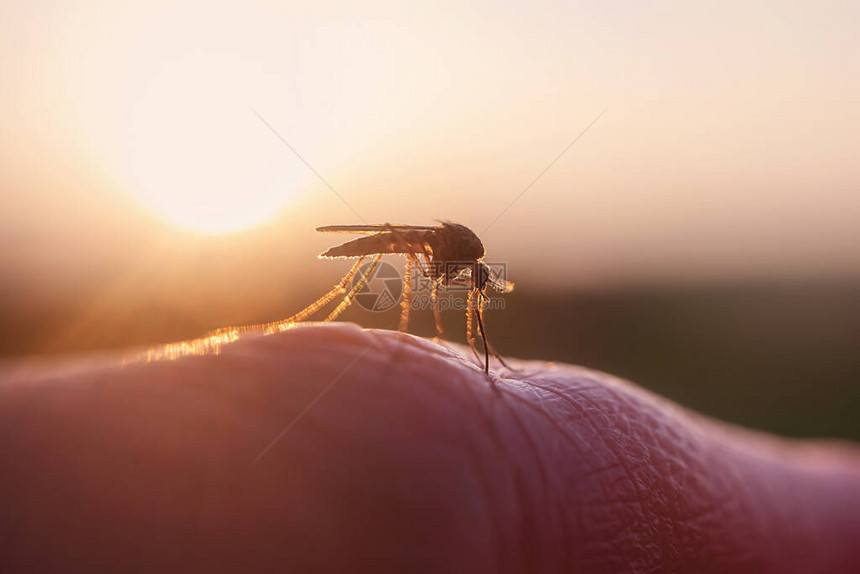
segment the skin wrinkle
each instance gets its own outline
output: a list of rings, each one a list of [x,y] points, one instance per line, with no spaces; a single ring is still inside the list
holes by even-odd
[[[628,482],[638,489],[638,482],[631,472],[630,472],[625,469],[625,473],[627,477]],[[624,466],[620,458],[616,452],[612,452],[614,459],[620,464],[612,465],[612,468],[615,468],[619,466]],[[637,491],[637,495],[635,498],[636,503],[640,504],[641,510],[644,515],[644,507],[641,507],[641,502],[639,493]],[[603,442],[608,448],[610,447],[609,443]],[[595,433],[602,437],[602,434],[598,432]],[[576,406],[573,401],[568,401]],[[536,387],[538,385],[531,385]]]
[[[525,370],[496,377],[496,393],[478,367],[447,348],[409,336],[333,324],[305,326],[268,337],[249,337],[224,347],[222,354],[120,368],[106,360],[36,369],[10,378],[0,372],[0,450],[10,453],[0,480],[0,496],[9,512],[0,512],[0,570],[34,569],[60,559],[64,571],[83,571],[84,556],[101,556],[104,565],[145,564],[171,570],[232,571],[270,565],[297,571],[377,571],[385,555],[393,569],[421,571],[752,572],[848,572],[851,543],[859,542],[860,478],[857,454],[811,455],[779,441],[711,422],[624,382],[586,369],[519,363]],[[256,467],[248,461],[346,365],[374,341],[373,346]],[[563,539],[565,553],[546,551]],[[182,549],[173,551],[167,540],[183,540]],[[855,493],[855,498],[834,498],[836,492]],[[530,538],[529,520],[541,538]],[[841,510],[840,530],[831,528]]]
[[[507,552],[508,544],[498,544],[500,533],[505,530],[501,516],[495,510],[496,506],[492,501],[492,491],[485,468],[481,461],[483,459],[481,450],[473,446],[473,439],[462,441],[475,456],[469,457],[471,465],[477,469],[486,503],[486,511],[488,516],[494,516],[490,520],[496,533],[495,547],[503,551],[500,556]],[[419,388],[424,389],[441,395],[442,399],[450,404],[466,405],[461,398],[466,395],[457,392],[457,387],[448,388],[441,385],[433,385],[431,381],[419,377],[407,376],[402,378],[406,380],[414,379],[427,383],[415,386],[413,390]],[[467,384],[468,382],[461,372],[457,372],[460,381],[464,383],[461,389],[467,389],[473,400],[464,410],[472,412],[478,412],[485,421],[485,428],[495,436],[497,427],[492,420],[486,417],[487,404],[477,401],[476,391]],[[390,341],[386,338],[384,343],[394,350],[389,353],[390,361],[402,352],[406,345],[423,349],[428,346],[421,340],[403,334],[399,334]],[[505,454],[505,458],[513,464],[514,460],[509,453],[505,453],[504,442],[499,439],[489,442]],[[406,369],[408,375],[415,375],[415,365],[407,360],[396,368]],[[443,346],[433,345],[433,350],[436,354],[447,356],[453,352]],[[463,437],[473,437],[475,433],[463,432]],[[466,429],[462,424],[457,428]],[[499,562],[505,564],[504,559]],[[439,353],[440,349],[445,353]]]
[[[388,349],[379,349],[379,369],[386,374],[386,380],[401,380],[409,378],[409,371],[412,367],[409,362],[393,363],[388,360]],[[428,402],[424,396],[427,392],[437,394],[441,391],[433,386],[419,383],[410,387],[405,388],[406,392],[416,397],[416,401],[423,402]],[[397,423],[395,418],[391,424],[385,425],[393,430],[397,430]],[[396,416],[396,412],[388,408],[384,408],[384,412],[389,412]],[[315,416],[325,418],[325,413],[317,412]],[[450,402],[451,396],[446,397],[442,397],[446,403]],[[350,381],[345,384],[352,385],[357,381]],[[423,421],[420,426],[427,426]],[[451,429],[449,424],[449,430],[457,430]],[[431,401],[435,403],[440,401]],[[368,381],[374,380],[369,378]],[[381,380],[377,378],[377,382]]]
[[[573,421],[585,421],[589,424],[596,435],[602,439],[602,435],[597,427],[592,425],[587,417],[582,415],[583,410],[579,404],[560,393],[559,393],[548,387],[542,387],[531,382],[526,382],[531,386],[553,393],[571,406],[580,413],[578,417],[565,417],[566,420]],[[596,472],[590,471],[579,476],[593,476],[604,473],[608,471],[617,469],[621,466],[617,457],[613,455],[611,459],[611,463],[603,467]],[[602,459],[606,459],[606,456],[599,454],[594,448],[591,442],[583,441],[594,456],[594,460]],[[567,430],[561,429],[561,434],[573,448],[577,446],[578,442],[571,439],[571,433]],[[549,418],[553,421],[553,426],[558,429],[557,415]]]
[[[487,536],[487,542],[493,549],[492,555],[499,557],[497,562],[488,565],[495,571],[501,570],[500,565],[508,562],[506,558],[507,546],[498,543],[502,538],[502,533],[504,529],[504,525],[501,514],[496,510],[497,506],[494,502],[491,476],[483,461],[482,452],[474,444],[472,440],[464,441],[469,453],[469,460],[479,479],[483,495],[484,509],[492,530]]]
[[[735,496],[727,500],[735,503],[735,515],[744,517],[743,527],[753,530],[750,539],[758,540],[758,546],[770,548],[772,552],[785,553],[786,549],[772,544],[769,532],[775,519],[773,517],[781,514],[782,509],[792,504],[792,500],[772,493],[774,481],[768,481],[765,474],[749,472],[750,467],[758,465],[755,451],[738,448],[739,442],[730,440],[735,430],[722,426],[717,427],[710,421],[685,413],[692,418],[697,419],[697,426],[692,427],[690,435],[696,437],[701,442],[711,445],[712,460],[719,463],[710,475],[719,478],[726,476],[722,492],[732,492]],[[746,554],[745,561],[759,571],[767,571],[761,560],[756,561],[749,551],[745,553],[735,548],[726,551],[726,555],[734,555],[740,563],[744,563],[741,554]],[[805,513],[799,513],[801,520],[807,519]],[[754,439],[745,444],[755,443]]]
[[[566,403],[575,408],[580,416],[571,418],[565,417],[567,421],[588,420],[582,413],[582,408],[568,397],[552,388],[539,385],[532,381],[525,380],[525,384],[555,396],[564,403]],[[561,429],[558,422],[555,421],[556,417],[549,416],[549,419],[554,421],[554,426],[571,446],[575,447],[577,441],[573,440],[572,436],[579,436],[574,433],[570,433],[565,429]],[[580,505],[574,505],[574,517],[572,521],[576,526],[575,531],[581,531],[584,527],[582,514]],[[596,451],[591,441],[582,440],[582,442],[594,456],[594,460],[598,460],[603,457]],[[618,466],[616,462],[601,468],[598,472],[602,473],[615,468]],[[582,490],[579,481],[571,480],[577,493],[581,493]],[[580,545],[575,545],[576,550],[575,554],[581,557]],[[589,472],[582,476],[587,477],[597,473]],[[565,531],[567,534],[568,530],[565,526]]]
[[[533,412],[537,412],[546,416],[547,420],[551,425],[557,436],[561,436],[563,441],[573,446],[574,442],[565,430],[555,418],[548,416],[548,412],[543,407],[543,400],[537,405],[533,405],[512,391],[509,395],[525,408]],[[556,504],[551,504],[547,506],[555,511],[556,522],[561,530],[561,540],[568,540],[570,535],[569,521],[565,513],[566,507]],[[548,464],[544,461],[545,457],[536,456],[538,462],[536,467],[540,473],[542,489],[546,496],[553,494],[560,495],[561,489],[554,488],[550,491],[548,473]],[[562,544],[562,552],[566,557],[569,553],[568,548]],[[534,442],[531,438],[529,442],[537,454],[537,449]],[[527,429],[520,423],[521,432],[527,433]],[[538,393],[532,396],[540,396]]]
[[[488,465],[484,461],[485,457],[481,451],[472,450],[470,460],[472,465],[478,468],[482,481],[488,513],[491,517],[491,523],[494,527],[494,539],[490,541],[494,546],[496,556],[500,557],[498,564],[510,564],[512,559],[508,557],[508,546],[502,543],[505,529],[501,518],[502,514],[496,511],[497,505],[493,502],[491,484],[487,469]],[[466,393],[472,398],[474,409],[481,418],[487,435],[495,439],[488,442],[494,448],[503,453],[505,458],[510,460],[510,454],[505,451],[503,442],[499,438],[490,414],[485,403],[479,401],[478,391],[468,384],[466,378],[462,372],[458,372],[457,377],[460,388],[466,389]],[[500,567],[493,570],[501,571]],[[468,444],[473,445],[470,440]]]
[[[575,446],[575,442],[554,417],[549,416],[549,412],[544,406],[545,391],[536,385],[531,385],[527,382],[523,386],[521,381],[510,393],[522,406],[530,411],[541,413],[549,422],[558,435],[571,446]],[[568,519],[565,513],[566,506],[551,503],[548,508],[554,509],[563,539],[569,539],[570,533],[568,525]],[[545,457],[539,457],[539,467],[544,492],[549,493],[547,472],[548,464],[543,462]],[[529,395],[540,399],[538,404],[534,405],[514,391],[523,391],[526,386],[538,391]],[[565,560],[571,554],[565,545],[562,550]],[[532,448],[537,454],[538,450],[534,440],[528,440]],[[523,432],[527,432],[524,426],[520,424]]]
[[[762,481],[759,477],[755,475],[749,478],[753,484],[758,495],[756,503],[762,514],[772,514],[776,517],[783,515],[782,518],[775,518],[781,522],[784,520],[783,509],[792,504],[791,500],[776,500],[773,495],[772,486],[769,481]],[[765,531],[759,542],[763,547],[768,548],[770,552],[777,552],[783,555],[791,549],[782,547],[782,545],[771,537]],[[770,521],[775,520],[772,517]]]
[[[538,566],[538,555],[534,553],[537,549],[544,547],[539,537],[545,529],[538,526],[536,519],[530,514],[529,509],[544,507],[541,500],[530,500],[529,492],[533,492],[536,496],[542,492],[545,497],[548,491],[546,471],[545,466],[540,457],[540,451],[520,418],[519,413],[503,401],[502,404],[506,406],[510,418],[516,425],[519,433],[529,446],[529,450],[536,458],[534,464],[528,465],[529,470],[537,470],[542,487],[536,489],[527,487],[523,477],[528,476],[529,472],[524,472],[522,465],[518,464],[515,458],[508,456],[513,471],[512,476],[520,510],[519,514],[524,522],[519,529],[527,538],[519,537],[522,547],[522,553],[526,561],[526,567],[530,572]],[[503,381],[498,381],[499,397],[509,396],[520,400],[519,396],[512,391],[510,393],[503,391]],[[493,400],[491,408],[495,409],[499,405]],[[529,407],[532,407],[526,400],[521,403]],[[536,536],[534,541],[528,540],[528,536]],[[498,444],[503,445],[504,441],[499,440]],[[439,393],[439,386],[434,387]],[[397,338],[402,341],[403,336]]]
[[[527,486],[522,464],[520,464],[515,456],[509,456],[510,464],[510,474],[514,489],[514,496],[511,501],[515,509],[515,518],[513,532],[515,533],[514,544],[518,549],[525,571],[532,571],[536,569],[538,557],[537,550],[540,544],[540,536],[538,532],[541,526],[535,515],[536,507],[530,504],[529,490]]]
[[[696,438],[697,451],[701,455],[695,458],[699,463],[686,481],[694,480],[702,494],[695,508],[691,508],[688,515],[680,518],[695,526],[699,527],[691,532],[718,532],[722,529],[731,528],[732,524],[725,517],[744,516],[748,527],[751,507],[737,490],[744,487],[736,480],[732,480],[719,447],[710,446],[706,436],[695,431],[690,435]],[[711,546],[714,552],[722,552],[725,560],[733,560],[741,565],[745,563],[752,568],[751,557],[738,548],[717,548]],[[700,552],[696,552],[697,547],[693,544],[703,537],[699,536],[696,540],[692,540],[682,546],[689,561],[698,561]],[[750,528],[752,538],[760,537],[760,532]],[[719,492],[731,492],[736,494],[732,497],[720,496]],[[708,477],[713,486],[709,489],[707,483],[699,477]],[[714,544],[702,539],[701,543]]]
[[[796,508],[796,500],[785,496],[783,490],[784,478],[772,476],[771,461],[752,459],[749,464],[763,465],[763,472],[753,475],[750,480],[756,486],[755,490],[759,493],[757,503],[760,514],[771,514],[770,522],[776,521],[785,524],[790,524],[793,531],[793,536],[802,539],[814,539],[814,529],[810,528],[810,517],[801,509]],[[796,545],[771,537],[766,529],[762,533],[761,544],[769,547],[772,551],[788,556],[793,556],[797,563],[802,564],[807,561],[804,555],[803,544]]]
[[[701,477],[711,477],[710,473],[699,464],[698,455],[702,450],[698,439],[691,435],[683,437],[673,436],[663,418],[653,416],[649,409],[640,409],[636,415],[644,418],[635,425],[635,429],[644,429],[648,436],[641,436],[627,428],[625,434],[630,435],[643,445],[655,444],[660,446],[660,451],[668,467],[666,472],[661,474],[662,480],[655,480],[649,485],[647,490],[659,490],[662,496],[656,498],[656,503],[665,502],[667,512],[660,513],[659,508],[654,511],[655,515],[672,517],[672,520],[663,520],[659,523],[666,525],[671,531],[670,535],[664,535],[661,547],[667,548],[665,558],[669,559],[669,551],[675,555],[671,557],[676,559],[685,554],[687,559],[695,563],[694,556],[689,553],[694,552],[708,540],[695,540],[677,547],[673,542],[684,542],[684,533],[704,533],[713,531],[706,528],[688,528],[694,521],[694,517],[702,517],[702,509],[697,506],[699,500],[720,500],[714,496],[702,495],[699,491],[706,488],[706,484],[697,479]],[[614,399],[610,404],[624,405],[629,403],[629,399],[619,393],[617,387],[607,387],[606,392]],[[673,450],[685,453],[685,462],[673,462],[677,459],[671,455]],[[688,484],[671,486],[676,476],[684,477]],[[689,484],[692,479],[697,484]]]
[[[710,497],[706,483],[697,477],[709,476],[707,469],[699,462],[700,448],[691,449],[692,469],[683,467],[676,457],[668,456],[665,463],[666,470],[660,473],[664,480],[655,482],[654,487],[660,491],[660,500],[665,503],[665,508],[656,510],[665,516],[674,517],[668,523],[671,529],[671,546],[675,559],[684,559],[695,563],[695,556],[699,548],[706,547],[709,541],[698,534],[714,531],[707,526],[706,518],[710,512],[715,512],[714,516],[723,516],[722,512],[718,513],[717,497]],[[699,528],[684,528],[685,524],[695,525]],[[679,492],[687,493],[684,497],[675,496]]]
[[[543,501],[538,496],[548,496],[548,484],[545,466],[535,442],[517,411],[506,402],[502,401],[517,429],[529,447],[529,451],[534,458],[534,464],[528,466],[528,470],[535,470],[538,474],[538,481],[540,485],[530,497],[529,490],[525,486],[529,472],[524,470],[525,463],[517,463],[516,459],[512,459],[512,468],[516,481],[518,500],[520,511],[520,516],[523,523],[520,528],[524,535],[520,538],[528,570],[533,571],[538,567],[540,557],[539,550],[543,549],[544,545],[541,534],[543,529],[532,509],[544,508]],[[512,392],[507,396],[515,396]]]
[[[546,496],[547,491],[544,464],[540,459],[532,438],[522,423],[517,412],[511,408],[506,399],[510,397],[519,398],[506,390],[506,382],[497,380],[489,395],[489,408],[492,412],[488,425],[492,432],[496,447],[501,448],[508,463],[515,495],[512,500],[516,505],[515,520],[509,520],[508,529],[515,533],[512,541],[519,545],[519,554],[522,558],[522,566],[511,571],[534,571],[541,566],[540,555],[536,552],[544,546],[540,539],[542,534],[546,529],[537,522],[537,518],[531,509],[542,507],[540,496]],[[509,441],[502,438],[498,431],[507,428],[503,421],[514,421],[516,433],[530,446],[530,450],[535,459],[534,463],[519,462],[506,447]],[[528,478],[533,470],[537,470],[542,487],[536,488],[530,485]],[[509,415],[500,414],[499,409],[505,409]],[[474,389],[473,385],[464,388]],[[535,537],[533,542],[529,537]],[[479,370],[482,377],[483,372]]]
[[[641,499],[642,494],[638,483],[628,467],[624,464],[624,455],[616,450],[605,438],[601,428],[598,428],[589,417],[582,416],[582,412],[578,404],[569,397],[564,397],[567,404],[580,412],[579,420],[585,421],[597,437],[602,438],[602,443],[606,450],[611,456],[612,462],[605,467],[611,469],[621,468],[627,483],[633,486],[635,493],[631,501],[639,507],[640,511],[640,523],[649,524],[648,517]],[[609,420],[604,426],[608,428],[613,424]],[[535,387],[542,388],[532,383],[528,383]],[[616,486],[619,491],[623,491]]]
[[[498,418],[497,413],[499,406],[497,399],[498,387],[491,391],[486,387],[481,387],[485,399],[489,398],[488,408],[490,417],[488,424],[495,447],[500,449],[508,466],[513,496],[509,499],[514,505],[506,527],[502,531],[510,531],[499,544],[507,548],[513,545],[519,545],[522,558],[528,565],[533,557],[527,552],[523,552],[528,542],[523,539],[522,532],[534,532],[536,528],[521,527],[523,507],[529,507],[523,496],[529,491],[525,486],[521,469],[516,458],[507,447],[508,441],[501,437],[506,427],[497,423]],[[521,567],[511,568],[511,571],[520,571]],[[515,558],[513,564],[515,565],[520,561]],[[482,377],[484,372],[478,370]],[[511,567],[511,563],[505,566]]]
[[[718,468],[721,462],[724,469],[722,473],[718,471],[711,472],[721,479],[725,475],[722,492],[730,492],[734,494],[732,507],[728,506],[729,502],[724,499],[722,507],[726,512],[722,528],[730,531],[745,527],[751,531],[750,539],[763,540],[766,527],[762,515],[758,510],[755,503],[749,479],[745,475],[742,468],[730,457],[725,455],[723,445],[717,445],[714,449],[712,460],[715,464],[708,466]],[[749,547],[743,548],[733,548],[735,560],[740,564],[745,565],[749,570],[756,569],[763,572],[763,566]],[[728,555],[727,551],[720,549],[722,555]]]
[[[278,422],[279,428],[273,424],[269,429],[271,437],[268,441],[261,445],[256,453],[261,453],[264,449],[268,447],[272,440],[282,432],[286,425],[296,417],[303,410],[302,403],[309,404],[325,387],[330,382],[350,364],[355,356],[365,351],[367,347],[359,343],[352,342],[346,346],[348,350],[344,353],[345,357],[341,363],[331,365],[331,369],[326,371],[320,378],[326,382],[319,387],[310,389],[304,401],[290,401],[297,404],[293,405],[294,411],[288,414],[284,413],[283,418]],[[326,349],[322,346],[318,346],[314,350],[319,353],[325,353]],[[272,390],[277,392],[277,388]],[[324,396],[319,399],[324,400]]]
[[[483,395],[490,400],[484,405],[489,412],[488,426],[492,442],[503,454],[503,460],[507,462],[510,472],[512,491],[511,501],[516,503],[516,511],[511,513],[507,524],[505,540],[499,542],[505,546],[508,553],[517,548],[521,549],[527,544],[520,532],[530,532],[529,527],[523,523],[522,510],[523,504],[529,502],[524,499],[524,484],[522,468],[517,462],[517,458],[513,453],[509,445],[514,446],[512,442],[505,438],[507,426],[496,422],[505,418],[498,413],[502,407],[499,403],[499,398],[502,392],[497,385],[489,397]],[[517,557],[515,553],[511,562],[507,565],[511,571],[522,571],[525,567],[521,562],[528,562],[534,558],[533,553],[522,553],[523,558]],[[475,389],[474,385],[469,387]]]
[[[688,473],[689,475],[694,476],[705,476],[708,474],[702,469],[697,469],[697,471],[692,473]],[[676,533],[680,530],[677,526],[677,521],[672,521],[673,529]],[[707,514],[707,512],[704,512],[702,508],[699,508],[699,519],[702,516]],[[703,507],[706,508],[715,509],[717,508],[716,504],[713,504],[708,507]],[[616,397],[619,401],[623,401],[623,397],[618,397],[618,393],[614,393]],[[664,452],[671,452],[668,448]],[[672,496],[667,499],[672,500]],[[671,457],[667,460],[671,461]],[[641,441],[641,437],[636,437],[639,438]],[[692,446],[691,444],[686,446]],[[660,484],[659,482],[656,484]],[[667,483],[663,483],[664,485]]]
[[[606,445],[613,453],[633,489],[633,498],[641,513],[641,524],[651,526],[646,530],[644,539],[639,539],[642,545],[652,544],[659,553],[659,562],[648,564],[653,568],[673,562],[672,556],[676,551],[673,543],[676,538],[663,533],[667,526],[674,531],[674,521],[665,519],[667,515],[651,507],[671,504],[669,496],[658,497],[655,492],[661,483],[667,485],[668,481],[658,481],[654,475],[647,476],[649,470],[653,473],[657,469],[636,463],[636,456],[626,456],[624,452],[637,453],[637,446],[650,444],[650,439],[656,439],[659,434],[650,431],[661,423],[652,419],[638,421],[633,425],[630,417],[619,413],[623,410],[641,416],[648,413],[638,412],[630,407],[626,398],[621,396],[610,387],[604,391],[617,400],[608,402],[616,408],[607,422],[607,427],[612,429],[615,439],[606,441]],[[632,428],[647,430],[647,441],[633,435]],[[638,471],[644,469],[646,476],[640,478]]]
[[[641,483],[642,482],[638,481],[635,477],[635,473],[631,470],[628,470],[627,473],[630,477],[631,484],[632,484],[638,488]],[[620,419],[622,422],[626,419]],[[627,430],[629,431],[629,429],[626,429]],[[609,424],[608,422],[607,425]]]

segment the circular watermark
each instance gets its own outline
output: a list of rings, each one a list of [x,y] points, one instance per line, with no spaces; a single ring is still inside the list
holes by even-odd
[[[374,312],[384,312],[397,305],[403,293],[403,285],[400,273],[394,266],[384,261],[380,261],[359,291],[355,295],[355,302],[364,309]],[[352,279],[353,287],[360,281],[372,263],[368,262],[361,266]]]

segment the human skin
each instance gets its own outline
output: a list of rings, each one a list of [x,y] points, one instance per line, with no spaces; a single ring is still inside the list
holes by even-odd
[[[0,563],[1,572],[515,572],[860,572],[860,453],[855,446],[787,441],[712,421],[609,375],[571,366],[512,361],[519,371],[511,373],[494,363],[489,379],[471,355],[397,332],[366,331],[349,324],[309,324],[274,335],[245,337],[213,354],[150,362],[91,356],[37,364],[10,364],[0,371]]]

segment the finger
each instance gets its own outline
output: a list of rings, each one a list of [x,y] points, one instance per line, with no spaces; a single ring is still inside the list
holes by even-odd
[[[399,333],[363,331],[349,324],[308,325],[269,337],[246,338],[224,348],[220,354],[122,366],[109,358],[6,370],[0,388],[0,451],[4,454],[0,485],[0,563],[4,572],[26,571],[140,570],[223,571],[277,569],[285,571],[646,572],[845,572],[857,565],[860,536],[860,461],[854,448],[790,443],[714,423],[608,375],[571,367],[520,362],[522,373],[496,375],[492,386],[480,369],[458,352]]]

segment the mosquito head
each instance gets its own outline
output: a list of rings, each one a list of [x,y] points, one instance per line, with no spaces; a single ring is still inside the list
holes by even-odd
[[[475,288],[484,293],[488,286],[501,293],[508,293],[514,289],[514,283],[505,280],[498,277],[494,277],[488,266],[482,260],[475,263]]]

